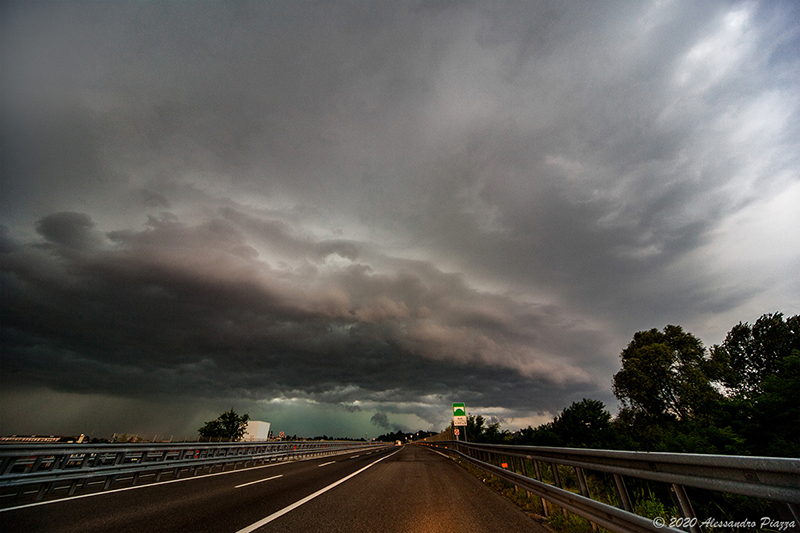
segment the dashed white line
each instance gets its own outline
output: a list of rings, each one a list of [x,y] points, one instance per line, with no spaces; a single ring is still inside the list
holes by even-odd
[[[267,481],[278,478],[283,477],[283,475],[277,475],[271,477],[246,483],[235,486],[236,489],[250,485]]]
[[[355,476],[381,461],[399,452],[400,449],[390,454],[382,457],[355,472],[308,496],[272,514],[267,517],[244,528],[235,533],[251,533],[257,529],[282,516],[301,506],[311,500]]]
[[[120,492],[150,488],[173,483],[193,481],[210,477],[246,472],[246,471],[267,468],[287,464],[286,462],[282,462],[253,467],[207,474],[201,476],[181,478],[153,483],[132,486],[92,493],[68,497],[52,500],[38,502],[0,509],[0,513],[31,507],[69,502],[73,500],[81,499],[105,495]]]
[[[144,489],[172,483],[185,482],[221,475],[227,475],[239,473],[251,470],[267,468],[289,464],[288,461],[252,467],[206,474],[199,476],[182,478],[120,488],[62,498],[25,504],[4,508],[0,508],[0,513],[33,507],[69,502],[73,500],[88,498],[126,491]],[[300,462],[318,459],[315,457],[306,457],[308,458],[296,459],[290,462]],[[95,482],[90,482],[89,485],[103,483],[103,481],[97,481]],[[348,453],[347,451],[339,451],[334,454],[341,454]]]
[[[318,467],[322,467],[328,465],[333,464],[337,461],[332,461],[328,462],[318,465]]]

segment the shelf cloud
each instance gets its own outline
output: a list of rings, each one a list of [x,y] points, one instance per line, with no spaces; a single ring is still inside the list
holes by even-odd
[[[2,182],[0,224],[2,360],[2,433],[194,433],[203,422],[232,407],[289,434],[364,437],[399,428],[437,430],[447,425],[453,400],[512,429],[551,417],[572,402],[588,396],[616,408],[609,382],[619,367],[619,353],[637,331],[676,323],[713,345],[734,325],[769,312],[800,313],[800,213],[800,85],[800,10],[793,2],[606,2],[594,5],[569,2],[270,2],[149,4],[73,2],[5,2],[2,9]]]

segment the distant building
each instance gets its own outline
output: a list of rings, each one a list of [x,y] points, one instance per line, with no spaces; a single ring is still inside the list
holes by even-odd
[[[269,435],[270,423],[261,421],[248,421],[247,429],[243,437],[242,441],[267,441]]]

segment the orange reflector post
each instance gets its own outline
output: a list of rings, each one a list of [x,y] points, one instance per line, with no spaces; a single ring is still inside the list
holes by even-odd
[[[502,468],[506,468],[506,469],[508,468],[508,464],[506,463],[501,463]]]

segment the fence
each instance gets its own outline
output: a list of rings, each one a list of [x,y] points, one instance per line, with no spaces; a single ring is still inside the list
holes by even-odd
[[[17,496],[21,497],[30,487],[39,487],[35,498],[37,502],[58,487],[69,487],[66,495],[71,496],[80,488],[86,488],[92,479],[103,479],[102,491],[108,489],[120,476],[131,475],[131,485],[136,485],[143,474],[153,475],[152,481],[160,481],[163,474],[170,474],[177,478],[186,473],[193,475],[219,467],[224,471],[228,466],[248,463],[259,464],[288,460],[306,456],[321,455],[381,446],[386,444],[354,441],[294,441],[278,443],[255,442],[214,444],[210,443],[94,444],[0,444],[0,487],[9,490],[18,489]]]
[[[455,441],[441,441],[425,444],[455,455],[478,468],[515,485],[540,498],[544,512],[548,515],[548,502],[588,519],[596,532],[598,525],[616,532],[670,531],[699,533],[702,522],[696,517],[685,487],[690,487],[759,498],[784,504],[788,516],[794,517],[775,529],[796,530],[800,520],[800,459],[618,451],[478,444]],[[674,505],[680,516],[674,522],[680,529],[634,514],[632,502],[624,478],[633,478],[667,484]],[[602,503],[591,498],[586,480],[586,471],[612,474],[619,507]],[[558,465],[574,468],[580,494],[564,490]],[[543,478],[544,468],[551,469],[553,483],[544,483]]]

